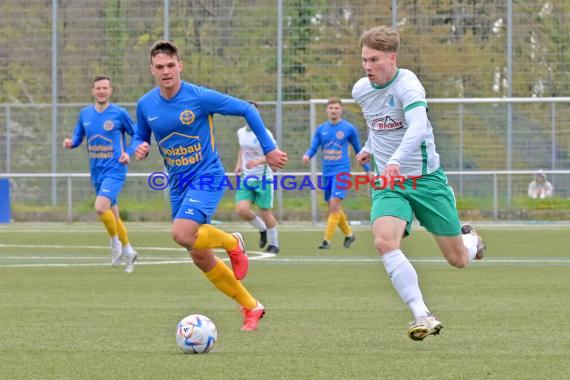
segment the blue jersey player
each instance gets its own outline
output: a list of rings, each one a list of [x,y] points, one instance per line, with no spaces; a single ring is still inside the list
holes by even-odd
[[[353,125],[342,119],[342,104],[340,99],[334,96],[328,100],[326,111],[329,120],[318,127],[313,137],[311,145],[303,157],[303,161],[307,165],[320,146],[322,153],[322,172],[324,191],[324,200],[329,204],[329,215],[323,241],[319,248],[328,250],[337,225],[345,235],[343,246],[348,249],[355,240],[352,230],[349,225],[347,218],[341,206],[342,201],[346,195],[346,189],[340,189],[346,187],[346,180],[340,185],[337,174],[344,179],[349,177],[339,173],[350,173],[350,159],[348,151],[349,144],[351,144],[355,152],[359,152],[361,148],[357,130]],[[366,163],[363,167],[370,176],[370,166]]]
[[[234,299],[240,305],[244,318],[242,331],[256,330],[259,321],[265,312],[264,307],[246,289],[240,281],[247,274],[248,262],[242,237],[239,233],[229,234],[212,226],[209,221],[220,201],[227,185],[215,140],[214,125],[214,114],[243,116],[258,138],[269,165],[275,169],[282,168],[287,160],[287,155],[278,149],[268,134],[256,108],[245,101],[202,87],[181,80],[182,63],[177,48],[171,41],[159,40],[150,49],[150,69],[159,86],[151,90],[140,99],[137,106],[137,128],[131,150],[137,159],[142,159],[148,155],[150,139],[153,134],[170,178],[170,196],[173,220],[172,237],[180,245],[188,249],[194,263],[221,292]],[[213,248],[224,248],[229,255],[233,271],[213,254]]]
[[[117,203],[118,195],[124,184],[127,171],[127,167],[120,162],[121,156],[125,154],[125,134],[132,136],[134,124],[130,116],[126,110],[110,102],[112,91],[111,81],[109,76],[95,76],[92,86],[92,94],[95,100],[94,104],[81,110],[71,139],[65,139],[63,143],[64,148],[71,149],[78,147],[86,137],[90,166],[91,180],[96,192],[95,210],[105,226],[111,241],[112,265],[117,267],[123,260],[126,264],[125,272],[132,273],[137,254],[129,243],[127,231],[120,218]]]

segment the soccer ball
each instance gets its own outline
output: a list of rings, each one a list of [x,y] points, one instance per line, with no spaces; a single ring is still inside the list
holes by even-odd
[[[176,331],[176,344],[185,354],[197,354],[208,353],[213,347],[217,339],[217,329],[213,322],[207,317],[202,315],[194,314],[186,317],[179,322]]]

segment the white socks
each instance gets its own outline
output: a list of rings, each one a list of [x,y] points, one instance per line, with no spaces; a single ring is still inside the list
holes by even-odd
[[[261,232],[266,230],[267,229],[266,225],[262,219],[258,216],[256,216],[254,220],[248,221],[251,225],[259,231]]]
[[[462,234],[463,242],[466,249],[468,253],[470,261],[474,259],[477,253],[478,237],[474,235],[468,234]]]
[[[403,301],[406,303],[416,318],[429,315],[429,311],[423,300],[418,281],[417,273],[405,255],[399,248],[383,255],[382,258],[385,268],[391,279],[393,285]]]
[[[277,247],[279,246],[278,239],[277,227],[273,227],[275,228],[269,228],[267,229],[268,245],[276,246]]]

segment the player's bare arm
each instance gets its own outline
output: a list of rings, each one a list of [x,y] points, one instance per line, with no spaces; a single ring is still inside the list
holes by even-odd
[[[243,150],[239,149],[235,168],[233,172],[237,175],[241,175],[243,173],[242,164],[242,151]]]
[[[252,169],[255,167],[266,163],[267,161],[265,157],[263,157],[259,159],[255,159],[248,161],[248,163],[246,165],[247,169]]]

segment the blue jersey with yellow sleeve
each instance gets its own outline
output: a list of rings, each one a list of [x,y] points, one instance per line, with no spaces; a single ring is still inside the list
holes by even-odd
[[[137,127],[129,154],[133,153],[137,146],[144,142],[150,143],[150,134],[154,135],[159,151],[162,156],[170,178],[170,191],[177,193],[184,191],[189,183],[195,183],[205,176],[220,178],[225,174],[216,146],[213,119],[214,114],[242,116],[259,139],[263,152],[268,153],[277,147],[267,132],[259,114],[254,106],[245,101],[202,87],[183,81],[179,92],[169,100],[162,97],[158,87],[150,91],[141,98],[137,105]]]
[[[92,105],[86,107],[81,110],[73,134],[71,147],[75,148],[80,145],[85,137],[87,141],[87,149],[89,157],[92,182],[96,183],[101,182],[103,176],[111,176],[123,179],[127,171],[127,166],[118,161],[121,155],[126,149],[126,141],[125,134],[132,136],[134,133],[134,124],[128,112],[123,108],[111,103],[104,111],[100,112]]]
[[[343,119],[335,124],[328,121],[320,125],[317,129],[313,137],[311,145],[306,154],[308,156],[312,158],[316,153],[319,146],[322,151],[322,168],[323,176],[333,176],[341,172],[350,173],[350,158],[348,152],[348,148],[349,142],[353,147],[355,153],[360,152],[361,148],[357,131],[353,125]],[[364,164],[363,167],[367,173],[370,169],[369,164]]]

